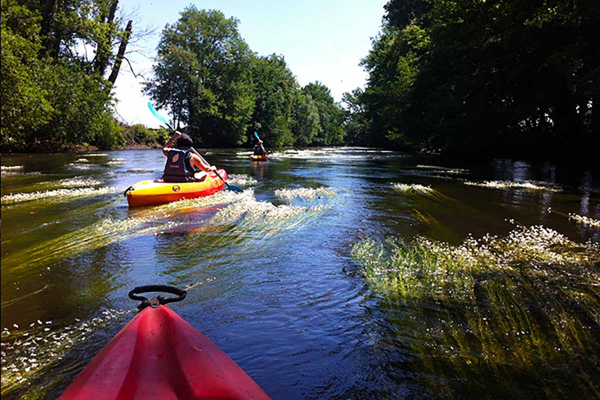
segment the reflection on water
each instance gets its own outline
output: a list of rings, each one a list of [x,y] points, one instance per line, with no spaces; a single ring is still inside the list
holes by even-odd
[[[248,150],[212,150],[205,157],[228,172],[230,183],[244,188],[242,195],[226,189],[212,196],[151,207],[129,209],[121,191],[139,181],[159,178],[165,164],[160,150],[111,152],[80,155],[15,155],[2,157],[2,398],[37,397],[56,398],[81,369],[134,314],[126,293],[135,285],[172,284],[188,289],[187,300],[172,307],[232,357],[274,398],[359,398],[486,397],[495,392],[505,397],[598,396],[599,334],[598,253],[600,209],[600,183],[594,170],[572,170],[558,165],[499,160],[484,165],[444,164],[438,158],[362,148],[274,149],[268,162],[250,162]]]

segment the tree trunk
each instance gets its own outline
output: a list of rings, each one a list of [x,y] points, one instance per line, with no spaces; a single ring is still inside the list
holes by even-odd
[[[59,32],[56,32],[53,24],[56,5],[56,0],[41,1],[41,11],[42,17],[40,33],[42,37],[42,44],[44,48],[43,53],[57,59],[60,48],[60,36]]]
[[[128,42],[130,36],[132,31],[132,20],[129,20],[125,31],[124,36],[121,42],[117,55],[113,68],[108,80],[114,85],[119,72],[120,67],[122,62]]]
[[[111,41],[114,30],[113,31],[112,26],[108,33],[108,37],[105,37],[97,43],[97,52],[94,70],[102,76],[104,76],[107,67],[108,67],[110,51],[111,51],[110,46]],[[118,4],[118,0],[114,0],[111,5],[108,18],[106,22],[110,26],[113,24],[115,15],[117,8]],[[102,21],[104,24],[104,17],[102,17]]]

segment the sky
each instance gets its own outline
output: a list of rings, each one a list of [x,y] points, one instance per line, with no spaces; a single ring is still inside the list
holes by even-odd
[[[330,89],[335,101],[341,101],[343,93],[365,86],[367,75],[358,63],[370,52],[372,39],[379,33],[384,12],[383,8],[388,0],[312,0],[294,1],[270,0],[210,0],[191,2],[187,0],[120,0],[120,12],[126,15],[133,13],[134,33],[146,28],[154,28],[155,33],[128,45],[128,57],[136,74],[143,76],[134,77],[127,63],[123,64],[115,85],[114,92],[118,101],[116,108],[116,118],[130,124],[142,124],[156,129],[161,124],[148,110],[147,103],[150,99],[141,93],[141,82],[152,77],[152,65],[161,32],[167,23],[172,24],[178,20],[183,9],[193,3],[198,9],[213,9],[222,11],[227,18],[234,17],[239,20],[238,30],[252,51],[261,56],[276,54],[283,56],[288,66],[301,86],[318,80]]]

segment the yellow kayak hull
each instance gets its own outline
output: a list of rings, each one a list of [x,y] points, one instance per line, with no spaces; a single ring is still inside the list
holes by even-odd
[[[169,183],[162,180],[152,180],[139,182],[132,186],[127,192],[127,198],[129,207],[134,207],[161,204],[187,199],[209,196],[219,191],[225,186],[225,182],[218,177],[214,172],[210,172],[203,181],[197,182]],[[223,170],[218,170],[219,175],[225,180],[227,180],[227,173]]]

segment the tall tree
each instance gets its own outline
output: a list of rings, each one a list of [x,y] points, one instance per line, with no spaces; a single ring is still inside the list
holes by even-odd
[[[540,151],[561,154],[569,147],[574,154],[578,143],[598,141],[597,117],[593,112],[594,100],[597,95],[600,60],[600,45],[597,39],[600,16],[600,3],[592,0],[502,0],[478,2],[461,2],[457,0],[391,0],[386,6],[386,23],[382,34],[374,41],[372,50],[362,63],[370,76],[362,101],[372,123],[370,129],[373,135],[383,134],[391,143],[419,148],[425,146],[472,154],[518,154],[527,156]]]
[[[252,142],[254,137],[252,133],[255,127],[260,126],[261,136],[267,146],[282,146],[291,145],[295,142],[291,131],[292,119],[292,107],[295,95],[299,88],[294,76],[287,66],[283,57],[274,54],[266,57],[258,57],[254,59],[252,70],[252,77],[254,85],[255,105],[249,135]]]
[[[154,77],[145,88],[145,92],[149,94],[159,107],[169,107],[177,123],[187,125],[192,136],[208,145],[239,145],[246,141],[246,134],[254,107],[254,97],[250,71],[250,65],[253,55],[238,31],[236,18],[226,18],[220,11],[210,10],[198,10],[194,5],[185,9],[176,23],[167,25],[161,35],[156,62],[153,67]]]
[[[336,104],[329,89],[319,81],[309,84],[302,88],[302,93],[309,96],[314,102],[319,114],[319,130],[317,136],[313,138],[311,144],[316,145],[338,145],[343,143],[345,133],[343,127],[343,115],[340,106]]]

